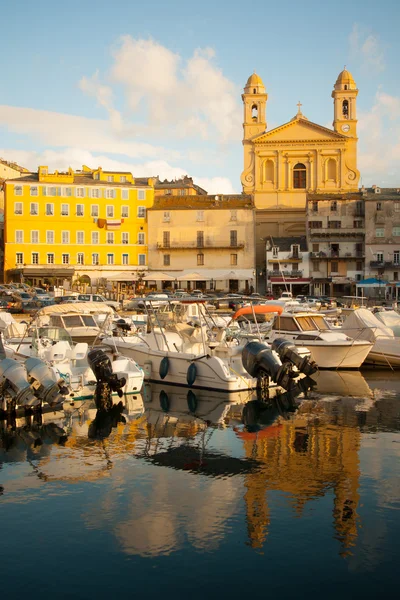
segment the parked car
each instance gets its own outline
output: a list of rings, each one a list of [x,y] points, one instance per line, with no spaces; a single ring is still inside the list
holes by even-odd
[[[110,300],[101,295],[97,294],[78,294],[75,298],[76,298],[75,302],[101,302],[111,307],[116,311],[121,309],[121,305],[120,302]]]
[[[125,306],[126,310],[143,310],[147,307],[148,308],[155,307],[153,308],[158,308],[159,306],[167,304],[170,298],[167,294],[149,294],[144,298],[135,298],[128,302]]]
[[[50,300],[52,297],[42,288],[32,288],[32,291],[38,299],[42,301],[45,300]]]
[[[29,293],[21,290],[12,295],[21,301],[22,305],[24,305],[36,300],[37,298]]]

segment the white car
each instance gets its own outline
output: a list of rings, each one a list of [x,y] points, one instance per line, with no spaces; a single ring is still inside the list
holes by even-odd
[[[76,302],[102,302],[116,310],[116,311],[121,309],[121,304],[116,301],[110,300],[101,295],[97,294],[78,294],[76,298]]]

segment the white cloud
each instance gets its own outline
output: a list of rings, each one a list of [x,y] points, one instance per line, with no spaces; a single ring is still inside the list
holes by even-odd
[[[384,53],[378,35],[369,31],[356,23],[355,23],[349,37],[350,52],[352,60],[356,60],[360,63],[362,68],[369,73],[373,71],[377,73],[383,71],[385,68],[385,62]]]

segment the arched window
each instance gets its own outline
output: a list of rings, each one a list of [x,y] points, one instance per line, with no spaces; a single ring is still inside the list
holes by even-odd
[[[327,163],[327,179],[329,180],[336,181],[336,163],[334,159],[330,158]]]
[[[305,189],[306,187],[306,169],[305,165],[301,163],[297,163],[294,167],[293,172],[293,187],[296,189]]]
[[[256,104],[253,104],[252,107],[252,120],[255,121],[258,119],[258,108]]]
[[[274,164],[272,160],[266,160],[264,164],[264,181],[269,182],[273,182],[274,180]]]
[[[256,94],[257,93],[255,87],[253,90],[253,94]]]
[[[343,100],[342,107],[342,111],[343,117],[347,119],[349,114],[349,105],[348,100]]]

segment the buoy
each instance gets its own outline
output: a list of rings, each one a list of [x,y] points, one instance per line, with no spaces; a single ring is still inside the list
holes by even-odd
[[[169,369],[169,361],[168,357],[165,356],[161,361],[160,363],[159,372],[161,379],[164,379],[168,373]]]
[[[192,386],[194,383],[196,379],[197,373],[197,368],[195,363],[191,363],[187,371],[187,382],[189,386]]]
[[[161,409],[165,412],[168,412],[169,410],[170,404],[168,394],[163,390],[161,390],[159,396],[160,401],[160,405]]]
[[[196,394],[191,390],[189,390],[187,394],[187,403],[189,411],[193,413],[196,412],[198,404],[198,400]]]
[[[144,401],[146,402],[150,402],[152,398],[151,387],[152,386],[148,383],[144,383],[142,389],[142,396]]]

